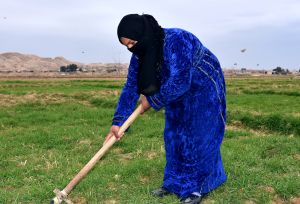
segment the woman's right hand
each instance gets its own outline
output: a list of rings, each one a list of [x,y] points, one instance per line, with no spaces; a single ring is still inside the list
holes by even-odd
[[[118,134],[120,127],[115,125],[112,125],[107,136],[106,137],[104,142],[103,145],[107,143],[110,138],[114,136],[114,138],[115,136],[117,140],[120,140],[121,138],[124,134],[123,132],[121,135],[118,135]]]

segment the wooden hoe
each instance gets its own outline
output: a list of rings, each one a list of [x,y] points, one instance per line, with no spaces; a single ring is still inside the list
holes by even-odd
[[[56,195],[50,202],[50,204],[59,204],[63,202],[63,201],[67,203],[68,204],[73,204],[73,202],[72,201],[68,199],[68,196],[73,189],[89,172],[102,157],[113,145],[117,140],[115,137],[111,137],[102,147],[92,158],[79,172],[70,182],[62,191],[55,189],[54,192]],[[136,109],[124,123],[120,128],[118,134],[121,135],[125,132],[125,130],[129,127],[142,111],[142,105],[139,105]]]

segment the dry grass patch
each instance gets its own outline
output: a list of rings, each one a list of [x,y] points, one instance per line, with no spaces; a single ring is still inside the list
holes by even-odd
[[[140,181],[144,184],[149,183],[150,179],[150,177],[148,176],[141,176],[139,177],[139,181]]]
[[[283,204],[288,203],[286,201],[277,195],[275,195],[271,203],[272,204]]]
[[[87,204],[88,203],[86,199],[87,198],[76,196],[74,198],[73,196],[70,200],[75,204]]]
[[[258,186],[258,189],[260,189],[266,192],[271,193],[275,193],[275,191],[273,187],[269,186]]]
[[[251,200],[248,200],[243,203],[245,204],[257,204],[255,202]]]
[[[123,161],[128,161],[133,159],[134,158],[134,154],[132,153],[128,153],[124,154],[119,154],[119,160],[125,162]]]
[[[119,202],[117,200],[112,199],[104,201],[104,204],[118,204]]]
[[[86,145],[90,146],[92,142],[91,141],[90,139],[84,139],[86,140],[81,140],[77,143],[82,145]]]
[[[297,154],[293,155],[293,158],[296,160],[300,160],[300,154]]]
[[[116,154],[121,154],[125,151],[123,149],[118,147],[115,147],[110,150],[110,151]]]
[[[151,151],[147,151],[149,152],[145,152],[145,158],[148,160],[152,160],[158,157],[159,156],[157,152]]]
[[[107,188],[113,191],[116,191],[117,189],[117,185],[115,183],[111,182],[110,182],[107,184]]]
[[[28,103],[32,103],[53,104],[59,104],[68,102],[69,103],[79,103],[87,106],[91,106],[90,102],[88,100],[89,97],[95,98],[93,97],[114,96],[118,96],[120,95],[120,91],[116,90],[102,90],[100,91],[93,91],[86,93],[86,97],[84,98],[79,98],[77,97],[82,96],[82,93],[78,93],[67,95],[63,93],[44,94],[32,93],[28,93],[24,95],[4,94],[0,94],[0,106],[5,107],[9,107],[21,104]]]
[[[16,105],[30,102],[31,103],[35,103],[39,102],[43,104],[52,104],[63,103],[69,100],[66,96],[65,94],[61,94],[57,93],[53,94],[41,94],[33,93],[29,93],[25,95],[22,95],[0,94],[0,105],[4,107],[9,107],[14,106]]]

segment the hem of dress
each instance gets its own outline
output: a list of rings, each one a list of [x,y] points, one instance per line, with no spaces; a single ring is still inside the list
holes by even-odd
[[[181,198],[185,198],[189,196],[189,194],[193,193],[194,192],[199,192],[201,194],[207,194],[211,192],[219,187],[223,184],[226,183],[227,179],[226,173],[224,176],[222,176],[218,182],[216,182],[214,186],[206,190],[202,191],[197,190],[197,188],[193,188],[189,190],[191,191],[190,193],[180,194],[180,192],[176,192],[172,191],[173,190],[169,188],[163,184],[162,187],[166,189],[168,191],[174,193],[177,197]]]

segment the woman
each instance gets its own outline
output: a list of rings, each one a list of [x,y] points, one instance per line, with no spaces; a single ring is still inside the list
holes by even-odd
[[[226,114],[225,87],[224,77],[218,59],[191,33],[179,28],[162,28],[151,15],[130,14],[123,17],[118,27],[118,39],[132,54],[128,72],[127,80],[122,90],[114,116],[111,129],[105,141],[114,135],[118,140],[123,136],[118,134],[119,128],[133,111],[141,93],[141,102],[144,113],[151,107],[158,111],[165,107],[165,123],[164,136],[166,155],[166,162],[163,185],[151,193],[160,197],[173,193],[181,198],[182,203],[200,203],[203,196],[216,188],[227,180],[221,159],[220,148],[224,134]]]

